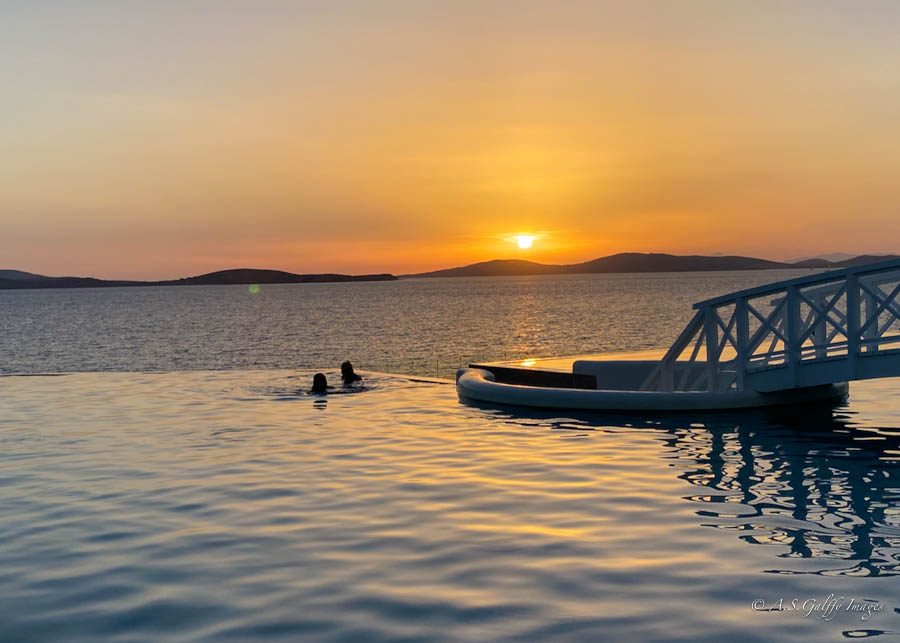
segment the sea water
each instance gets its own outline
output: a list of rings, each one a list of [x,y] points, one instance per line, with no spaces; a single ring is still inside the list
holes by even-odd
[[[116,368],[129,346],[136,365],[165,372],[92,372],[0,378],[0,578],[0,640],[360,640],[828,640],[893,635],[900,630],[900,412],[898,379],[853,383],[849,400],[835,408],[656,417],[523,411],[459,403],[451,382],[366,372],[364,388],[308,395],[312,370],[261,369],[177,371],[162,339],[179,335],[153,326],[159,315],[212,341],[197,317],[246,292],[236,288],[205,289],[169,288],[184,307],[166,314],[162,303],[129,313],[123,298],[145,298],[142,289],[3,293],[4,323],[14,318],[17,342],[4,335],[6,371],[100,370]],[[194,349],[189,364],[223,368],[242,357],[268,355],[264,344],[240,353],[226,342]],[[574,302],[566,310],[603,310],[609,279],[591,287],[590,302]],[[536,321],[553,339],[588,334],[593,322],[572,323],[564,330]],[[626,337],[649,313],[638,310],[607,334]],[[30,321],[11,315],[8,306],[19,297],[30,302]],[[370,306],[369,322],[385,328],[391,322],[374,318],[378,296],[356,296]],[[336,357],[317,363],[337,385]],[[466,289],[505,290],[501,279]],[[72,314],[47,318],[32,311],[66,309]],[[387,340],[372,335],[373,356]],[[397,320],[393,336],[408,343]],[[224,329],[220,316],[210,315],[209,324]],[[628,277],[647,286],[656,278]],[[116,334],[132,326],[132,340]],[[262,306],[248,295],[244,306]]]
[[[0,291],[0,373],[95,371],[149,371],[333,367],[350,358],[359,369],[451,377],[458,367],[472,361],[667,348],[690,319],[694,301],[809,271],[770,271],[482,278],[423,279],[388,282],[261,285],[258,290],[243,286],[210,286]]]

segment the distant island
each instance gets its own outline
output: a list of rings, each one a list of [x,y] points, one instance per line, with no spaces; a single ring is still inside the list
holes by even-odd
[[[554,265],[514,259],[485,261],[465,266],[429,272],[396,276],[389,274],[348,275],[327,273],[323,274],[296,274],[282,271],[244,268],[219,271],[175,280],[152,281],[105,280],[87,277],[52,277],[16,270],[0,270],[0,289],[77,288],[210,285],[243,285],[256,284],[394,281],[398,279],[486,276],[524,276],[570,274],[730,271],[780,269],[835,269],[900,258],[898,255],[860,255],[837,261],[819,257],[792,262],[779,262],[743,256],[683,256],[654,253],[620,253],[577,264]]]
[[[402,279],[447,277],[494,276],[515,276],[573,274],[679,272],[760,270],[773,269],[836,269],[899,258],[897,255],[861,255],[840,261],[832,261],[821,258],[811,258],[791,263],[739,256],[703,256],[697,255],[683,256],[654,253],[621,253],[577,264],[556,265],[520,260],[494,260],[453,268],[422,273],[401,275]]]
[[[241,268],[214,272],[197,276],[165,281],[142,281],[104,280],[86,277],[52,277],[15,270],[0,270],[0,289],[75,288],[164,286],[269,284],[288,283],[322,283],[376,281],[388,281],[397,280],[396,276],[389,274],[375,274],[354,276],[339,274],[297,274],[274,270],[252,269]]]

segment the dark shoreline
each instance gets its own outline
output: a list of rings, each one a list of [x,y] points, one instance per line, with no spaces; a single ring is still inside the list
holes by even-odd
[[[106,280],[87,277],[52,277],[13,270],[0,270],[0,290],[45,289],[207,285],[259,285],[268,284],[394,281],[399,279],[560,275],[748,271],[784,269],[803,269],[814,270],[844,268],[897,258],[897,255],[861,255],[846,260],[833,262],[822,259],[809,259],[792,263],[779,262],[743,256],[683,256],[655,253],[621,253],[581,263],[561,265],[547,264],[512,259],[487,261],[460,267],[421,273],[396,276],[388,273],[361,275],[347,275],[330,273],[314,274],[298,274],[275,270],[241,268],[226,270],[174,280],[146,281],[122,280]]]
[[[0,277],[0,290],[49,289],[130,287],[213,285],[256,285],[300,283],[328,283],[390,281],[398,280],[396,276],[388,274],[354,275],[330,274],[297,274],[271,270],[243,269],[234,269],[174,280],[149,281],[109,280],[78,277],[50,277],[25,273],[16,273],[20,276],[14,278]],[[7,275],[15,272],[8,270]]]
[[[485,261],[465,266],[422,273],[400,275],[401,279],[483,276],[521,276],[575,274],[605,274],[736,271],[779,269],[830,269],[843,268],[897,258],[897,255],[860,255],[847,260],[834,262],[821,259],[811,259],[795,262],[780,262],[744,256],[711,256],[693,255],[685,256],[656,253],[620,253],[577,264],[545,264],[515,259]]]

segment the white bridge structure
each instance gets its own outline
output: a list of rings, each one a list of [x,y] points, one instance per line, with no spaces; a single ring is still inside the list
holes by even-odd
[[[750,391],[767,393],[875,378],[900,376],[900,260],[892,260],[811,275],[774,283],[717,297],[695,304],[695,315],[662,359],[643,380],[640,391],[721,393]]]
[[[457,391],[461,400],[528,407],[598,411],[652,412],[717,411],[802,404],[833,404],[845,398],[852,380],[900,376],[900,259],[799,277],[721,296],[695,304],[696,314],[661,359],[624,359],[590,356],[554,360],[568,364],[560,369],[540,360],[473,364],[457,373]]]

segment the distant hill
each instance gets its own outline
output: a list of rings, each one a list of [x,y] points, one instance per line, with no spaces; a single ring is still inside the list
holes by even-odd
[[[71,277],[50,277],[11,270],[0,271],[0,289],[26,289],[49,288],[81,288],[127,286],[154,285],[150,282],[120,281],[101,280],[93,278]]]
[[[301,283],[316,283],[366,281],[380,281],[397,280],[395,276],[388,274],[380,274],[353,276],[329,273],[323,274],[297,274],[274,270],[267,270],[243,268],[219,271],[198,276],[163,282],[154,282],[158,285],[225,285],[248,284]]]
[[[839,252],[825,254],[789,260],[788,263],[800,266],[806,266],[806,265],[818,267],[845,266],[857,261],[861,262],[853,265],[862,265],[873,261],[884,260],[888,260],[896,256],[888,253],[884,254],[867,254],[861,255]]]
[[[566,267],[569,273],[675,272],[696,271],[755,270],[789,267],[782,263],[761,259],[739,256],[703,256],[695,255],[685,256],[651,253],[622,253]]]
[[[787,263],[798,264],[809,261],[819,260],[823,260],[829,263],[833,263],[850,259],[860,255],[850,253],[838,252],[832,253],[822,254],[810,257],[802,257],[788,260]]]
[[[137,281],[107,280],[79,277],[51,277],[15,270],[0,270],[0,289],[73,288],[165,286],[212,285],[295,283],[314,283],[397,280],[395,276],[388,274],[363,275],[355,276],[336,274],[296,274],[273,270],[247,269],[233,269],[220,271],[182,279],[162,281]]]
[[[838,267],[851,267],[895,259],[900,258],[898,255],[861,255],[856,257],[842,261],[834,263],[833,266]]]
[[[754,258],[730,256],[680,256],[665,254],[627,253],[613,255],[577,264],[556,265],[517,260],[494,260],[461,267],[401,276],[403,278],[483,276],[559,274],[620,273],[639,272],[672,272],[726,270],[749,270],[792,267],[787,264]]]
[[[892,259],[895,255],[878,256],[864,255],[834,263],[821,259],[810,259],[797,263],[788,263],[741,256],[683,256],[655,253],[621,253],[577,264],[556,265],[517,260],[497,260],[482,262],[461,267],[400,276],[403,278],[458,277],[471,276],[494,276],[564,274],[677,272],[782,269],[815,269],[848,267]]]
[[[900,258],[899,255],[864,255],[854,256],[840,261],[830,260],[826,257],[814,258],[799,261],[791,264],[793,267],[804,268],[837,269],[857,266]]]
[[[491,276],[536,275],[545,274],[559,274],[564,272],[565,266],[540,264],[535,262],[520,260],[491,260],[460,267],[434,271],[425,273],[402,275],[401,278],[440,277]]]
[[[837,269],[900,258],[898,255],[862,255],[835,262],[822,258],[812,258],[793,263],[779,262],[743,256],[706,256],[698,255],[682,256],[658,253],[620,253],[586,262],[564,265],[544,264],[522,260],[492,260],[460,267],[400,276],[407,278],[573,274],[727,271],[778,269]],[[145,281],[104,280],[87,277],[52,277],[16,270],[0,270],[0,289],[70,288],[214,285],[391,281],[399,278],[391,274],[348,275],[328,273],[322,274],[297,274],[275,270],[241,268],[219,271],[175,280]]]
[[[7,280],[32,280],[45,279],[48,278],[44,276],[17,270],[0,270],[0,279]]]

